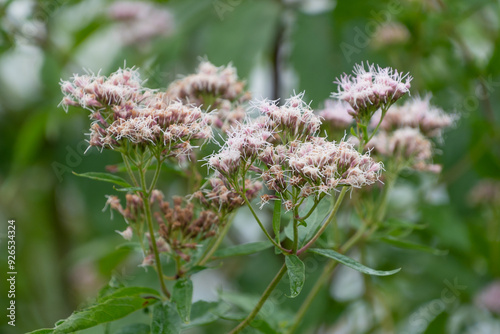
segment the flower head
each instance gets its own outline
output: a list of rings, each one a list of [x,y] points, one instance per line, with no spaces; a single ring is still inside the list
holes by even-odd
[[[386,109],[404,95],[409,92],[410,84],[412,77],[407,74],[403,74],[389,67],[385,68],[367,63],[367,68],[366,70],[364,64],[356,65],[352,75],[343,74],[340,78],[336,79],[335,83],[338,84],[338,91],[331,96],[347,102],[348,102],[355,111],[354,117],[359,120],[366,120],[370,118],[376,110],[382,107]]]
[[[450,126],[456,121],[457,117],[456,115],[447,114],[441,109],[430,104],[430,95],[423,98],[417,97],[408,101],[401,106],[394,106],[388,110],[381,123],[381,128],[387,131],[391,131],[398,128],[407,127],[418,128],[426,137],[436,137],[440,136],[443,129]],[[380,113],[377,113],[372,121],[372,125],[376,125],[380,119]]]

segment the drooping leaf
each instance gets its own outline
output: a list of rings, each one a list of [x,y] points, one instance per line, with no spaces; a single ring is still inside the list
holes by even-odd
[[[151,327],[151,334],[179,334],[181,330],[181,325],[182,321],[177,312],[173,303],[169,302],[164,303],[156,305],[154,309]]]
[[[386,276],[394,274],[402,270],[399,268],[394,270],[388,271],[375,270],[365,266],[357,261],[344,255],[334,251],[330,249],[320,249],[314,248],[316,249],[309,249],[309,252],[315,253],[335,260],[351,268],[363,273],[371,275],[380,276]]]
[[[217,250],[214,254],[214,257],[220,258],[224,258],[228,257],[235,256],[247,255],[259,252],[269,248],[273,246],[271,242],[265,241],[260,242],[256,242],[243,244],[229,247]]]
[[[388,236],[390,237],[386,237],[379,239],[382,241],[396,247],[409,249],[426,252],[435,255],[444,255],[448,254],[448,250],[444,250],[438,249],[425,245],[406,240],[399,239],[392,237]]]
[[[190,319],[191,307],[192,303],[193,285],[191,279],[188,278],[178,279],[174,286],[172,294],[172,302],[176,303],[176,307],[180,317],[185,323],[189,323]]]
[[[289,255],[285,257],[285,261],[288,272],[288,275],[290,279],[290,287],[291,293],[290,298],[294,298],[299,295],[302,289],[305,279],[305,266],[303,262],[295,255]]]
[[[61,333],[69,333],[93,327],[101,324],[120,319],[133,312],[155,303],[160,296],[156,290],[144,287],[124,287],[98,300],[97,303],[82,310],[74,312],[71,316],[66,319],[57,322],[52,332],[48,329],[43,330],[43,332],[38,331],[32,332],[37,334],[50,333],[58,334]]]
[[[132,185],[131,185],[124,179],[118,176],[109,173],[95,172],[90,172],[79,174],[75,172],[73,172],[74,175],[91,179],[96,180],[112,183],[116,184],[122,187],[128,188],[132,188]]]

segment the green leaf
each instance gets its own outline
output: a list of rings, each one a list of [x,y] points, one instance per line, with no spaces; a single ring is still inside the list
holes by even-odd
[[[181,318],[185,323],[189,323],[190,319],[190,315],[192,302],[193,286],[191,279],[188,278],[178,279],[174,286],[172,294],[172,302],[176,303],[177,310]]]
[[[151,328],[151,334],[179,334],[181,330],[181,324],[182,322],[175,308],[173,303],[168,302],[164,304],[159,304],[155,306],[153,313]]]
[[[375,270],[365,266],[353,259],[329,249],[310,249],[309,252],[315,253],[335,260],[351,268],[363,273],[371,275],[380,276],[386,276],[394,274],[400,271],[401,268],[389,271],[385,271]]]
[[[289,255],[285,257],[285,261],[288,272],[288,275],[290,279],[291,298],[294,298],[299,295],[300,291],[301,291],[305,280],[305,266],[303,262],[295,255]]]
[[[229,304],[225,302],[209,302],[201,300],[192,305],[191,316],[191,320],[189,324],[182,324],[182,329],[196,327],[208,324],[213,322],[217,320],[222,316],[226,314],[231,308]]]
[[[280,233],[281,213],[281,204],[282,204],[280,199],[279,199],[275,201],[273,215],[273,230],[275,235],[276,241],[279,245],[280,241]]]
[[[385,237],[380,239],[382,241],[396,247],[409,249],[426,252],[435,255],[444,255],[448,254],[448,250],[442,250],[433,248],[429,246],[417,243],[415,243],[411,241],[398,239],[393,237]]]
[[[156,290],[144,287],[124,287],[98,300],[96,304],[79,311],[74,312],[71,316],[64,320],[58,322],[52,332],[48,329],[45,329],[44,332],[37,331],[32,333],[40,334],[44,333],[68,333],[93,327],[101,324],[120,319],[133,312],[155,303],[160,296]]]
[[[27,333],[28,334],[50,334],[54,333],[54,330],[52,329],[41,329],[37,330]]]
[[[118,188],[114,186],[113,188],[117,191],[122,192],[131,192],[142,191],[142,188],[138,187],[132,187]]]
[[[114,333],[115,334],[149,334],[150,332],[150,326],[147,324],[132,324],[123,327]]]
[[[249,243],[233,246],[217,250],[214,254],[214,257],[220,258],[224,258],[228,257],[235,256],[247,255],[262,251],[269,248],[273,246],[273,244],[267,241]]]
[[[118,185],[122,187],[131,188],[132,188],[132,185],[131,185],[124,179],[118,176],[109,173],[91,172],[80,174],[73,172],[74,175],[91,179],[107,182],[113,183]]]

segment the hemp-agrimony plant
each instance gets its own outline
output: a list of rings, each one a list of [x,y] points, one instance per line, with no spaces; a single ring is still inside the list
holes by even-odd
[[[87,110],[92,121],[88,142],[90,147],[120,153],[122,162],[114,171],[125,175],[126,179],[114,174],[92,172],[78,175],[117,184],[119,191],[126,193],[124,204],[118,195],[109,195],[105,205],[122,216],[128,226],[120,233],[126,240],[136,242],[143,255],[142,266],[155,268],[161,292],[145,287],[107,287],[93,306],[83,310],[58,323],[54,330],[60,332],[74,331],[117,320],[136,310],[154,305],[149,331],[162,334],[161,328],[167,328],[167,333],[179,333],[185,328],[202,325],[222,319],[239,320],[232,333],[239,333],[248,326],[258,327],[254,320],[285,274],[289,277],[291,298],[300,295],[306,276],[303,260],[309,252],[328,258],[322,274],[309,293],[296,316],[275,329],[279,334],[296,332],[313,299],[332,274],[338,262],[366,274],[382,276],[395,274],[399,269],[385,271],[372,269],[345,255],[349,249],[368,239],[389,237],[391,227],[385,220],[388,193],[403,170],[439,172],[440,168],[432,163],[433,147],[432,139],[440,136],[442,129],[452,124],[455,118],[430,105],[430,98],[417,98],[398,106],[393,104],[409,92],[411,77],[390,68],[356,65],[353,75],[344,75],[337,79],[338,91],[332,95],[336,100],[327,100],[324,110],[315,112],[305,98],[305,93],[296,94],[283,101],[251,100],[232,66],[217,67],[203,59],[196,73],[173,82],[164,91],[148,89],[134,68],[121,69],[107,77],[97,74],[76,75],[69,81],[62,81],[63,107],[76,106]],[[212,304],[201,301],[192,304],[192,273],[209,268],[218,257],[253,253],[274,246],[276,256],[282,260],[282,266],[246,317],[235,317],[230,306],[222,300]],[[227,247],[219,251],[237,210],[246,205],[268,241]],[[188,186],[170,200],[165,195],[170,189],[160,186],[165,164],[176,164],[186,178]],[[337,215],[344,201],[350,203],[344,210],[353,209],[363,224],[343,232],[337,225]],[[273,207],[272,221],[266,222],[258,214],[253,199],[260,196],[260,208]],[[204,156],[200,146],[218,141],[220,150]],[[209,172],[197,166],[203,161]],[[328,207],[321,218],[319,208]],[[333,238],[323,238],[323,234],[334,234]]]

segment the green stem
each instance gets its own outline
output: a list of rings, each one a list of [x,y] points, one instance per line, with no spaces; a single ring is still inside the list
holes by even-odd
[[[317,239],[318,239],[328,226],[329,224],[334,218],[339,209],[345,195],[349,187],[343,187],[342,191],[341,191],[331,212],[325,219],[325,221],[321,228],[318,231],[310,240],[307,244],[297,251],[297,254],[300,254],[307,250],[309,247],[315,243]]]
[[[291,253],[291,250],[285,249],[274,240],[267,231],[262,223],[258,217],[255,211],[251,205],[244,191],[243,190],[240,194],[249,208],[252,214],[262,230],[268,239],[272,242],[274,246],[278,247],[281,251],[287,253]]]
[[[154,176],[149,188],[148,193],[151,194],[151,193],[155,187],[158,180],[163,162],[163,158],[162,160],[159,153],[157,157],[156,155],[157,162]]]
[[[154,252],[156,267],[162,291],[167,298],[170,298],[170,294],[166,287],[164,282],[161,263],[159,254],[156,242],[155,233],[153,225],[151,211],[150,194],[147,189],[145,174],[145,170],[140,166],[139,170],[142,189],[142,193],[143,203],[145,211],[146,220],[148,225],[153,252]]]
[[[232,223],[232,218],[234,218],[234,215],[232,215],[231,219],[228,220],[223,228],[223,229],[217,238],[212,244],[207,247],[207,250],[204,255],[202,255],[201,259],[198,263],[198,265],[202,266],[207,262],[208,262],[213,254],[218,248],[222,242],[224,238],[228,232]]]
[[[129,161],[127,156],[123,153],[122,154],[122,158],[124,162],[127,172],[132,181],[136,187],[139,187],[139,184],[133,172]]]
[[[283,264],[280,270],[268,286],[259,300],[257,304],[249,315],[245,319],[245,320],[232,330],[229,334],[235,334],[239,333],[246,327],[247,327],[256,316],[264,304],[278,284],[285,273],[286,273],[287,269],[285,264]]]

